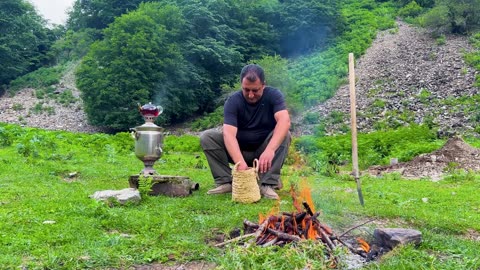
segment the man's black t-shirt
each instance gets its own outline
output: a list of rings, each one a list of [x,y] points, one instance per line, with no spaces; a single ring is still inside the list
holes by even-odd
[[[263,142],[271,131],[275,128],[276,122],[274,115],[277,112],[286,109],[285,101],[282,93],[277,89],[268,86],[264,88],[262,98],[255,104],[249,104],[245,99],[241,91],[236,92],[231,96],[229,97],[224,106],[224,123],[230,125],[237,127],[237,138],[241,150],[253,151],[257,149]]]

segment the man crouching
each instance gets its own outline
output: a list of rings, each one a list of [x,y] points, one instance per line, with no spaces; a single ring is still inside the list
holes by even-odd
[[[201,145],[204,151],[217,187],[208,191],[207,194],[217,194],[228,193],[232,191],[232,182],[231,169],[229,163],[238,164],[237,170],[245,170],[252,166],[254,158],[259,160],[258,165],[260,181],[260,191],[263,197],[271,199],[278,199],[279,197],[274,188],[281,186],[280,173],[288,152],[291,136],[289,132],[290,124],[290,118],[283,94],[277,89],[265,85],[265,77],[263,69],[259,65],[251,64],[243,68],[240,75],[242,90],[236,92],[227,99],[224,106],[224,118],[223,131],[207,130],[200,137]]]

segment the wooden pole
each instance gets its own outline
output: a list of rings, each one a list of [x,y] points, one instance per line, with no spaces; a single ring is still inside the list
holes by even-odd
[[[364,206],[364,202],[363,197],[361,186],[361,181],[359,176],[358,159],[357,133],[356,120],[356,103],[355,82],[354,61],[354,57],[353,53],[349,53],[349,73],[350,103],[351,119],[352,153],[352,172],[356,182],[357,186],[357,191],[361,205]]]

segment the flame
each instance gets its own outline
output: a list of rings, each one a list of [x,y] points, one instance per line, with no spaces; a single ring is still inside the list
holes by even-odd
[[[310,207],[313,213],[315,213],[315,209],[311,195],[311,190],[308,184],[304,178],[301,182],[302,190],[300,196]]]
[[[297,211],[298,212],[302,212],[302,208],[299,203],[297,199],[297,198],[294,186],[292,184],[290,188],[290,192],[292,199],[292,203],[295,208]]]
[[[370,251],[370,247],[368,243],[364,240],[362,238],[358,238],[356,239],[358,243],[359,243],[361,248],[366,252],[368,253]]]
[[[261,213],[257,214],[259,215],[258,224],[262,224],[266,219],[266,216]]]
[[[268,219],[267,229],[268,228],[275,229],[276,225],[275,227],[277,220],[278,222],[278,217],[274,215],[271,215]]]
[[[309,223],[309,228],[307,233],[308,239],[310,239],[315,240],[318,236],[318,235],[315,228],[313,222],[312,224],[312,220],[310,220]]]
[[[275,216],[278,215],[278,214],[280,210],[280,202],[278,199],[275,204],[266,215],[264,215],[261,213],[257,214],[259,215],[259,222],[257,223],[261,224],[265,221],[267,217]]]

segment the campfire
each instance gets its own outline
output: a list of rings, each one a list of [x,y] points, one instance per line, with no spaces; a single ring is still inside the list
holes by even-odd
[[[260,214],[258,223],[247,220],[243,221],[244,231],[244,235],[235,238],[216,245],[217,247],[222,246],[228,243],[237,242],[248,239],[250,240],[244,244],[249,245],[253,244],[264,247],[275,245],[282,246],[292,243],[309,240],[316,241],[320,244],[324,245],[326,253],[333,263],[330,267],[336,267],[337,263],[337,259],[334,254],[335,249],[340,246],[344,246],[353,253],[366,258],[370,248],[369,244],[361,238],[357,238],[358,248],[354,248],[349,244],[345,242],[338,236],[333,231],[327,224],[321,222],[320,217],[321,213],[315,211],[309,188],[304,188],[299,196],[292,185],[290,192],[295,210],[292,212],[283,212],[279,214],[270,214],[266,216]],[[279,211],[272,210],[271,212],[278,213]]]

